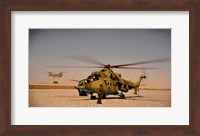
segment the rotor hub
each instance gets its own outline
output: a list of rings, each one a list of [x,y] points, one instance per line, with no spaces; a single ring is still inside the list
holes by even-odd
[[[109,64],[104,66],[106,67],[105,68],[111,69],[111,65]]]

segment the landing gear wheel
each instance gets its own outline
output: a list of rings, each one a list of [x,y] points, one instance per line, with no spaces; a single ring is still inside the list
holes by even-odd
[[[120,99],[125,99],[125,95],[123,93],[120,97]]]
[[[91,99],[96,99],[96,96],[91,96]]]

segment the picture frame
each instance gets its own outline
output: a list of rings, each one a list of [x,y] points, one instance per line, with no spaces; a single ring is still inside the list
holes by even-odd
[[[103,1],[97,0],[93,1],[89,0],[81,0],[77,1],[67,0],[59,1],[47,0],[43,1],[35,0],[31,0],[27,1],[23,0],[15,0],[9,1],[5,0],[0,3],[0,38],[1,36],[0,45],[0,52],[1,56],[0,63],[0,82],[1,87],[0,92],[0,131],[2,135],[72,135],[140,135],[181,135],[185,136],[192,135],[196,136],[200,134],[199,125],[199,119],[200,109],[199,105],[200,101],[199,94],[199,63],[199,56],[200,52],[199,45],[200,29],[199,25],[200,17],[200,2],[197,0],[188,1],[182,0],[178,0],[167,2],[158,1],[152,0],[141,2],[135,0],[121,1],[123,0],[107,1]],[[189,81],[189,125],[117,125],[70,125],[50,125],[52,126],[44,125],[28,125],[11,125],[11,12],[13,11],[189,11]]]

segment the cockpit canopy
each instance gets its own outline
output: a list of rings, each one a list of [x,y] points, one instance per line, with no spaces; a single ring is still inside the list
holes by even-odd
[[[92,82],[90,81],[95,81],[99,80],[100,76],[101,75],[90,75],[89,77],[88,75],[87,81]]]

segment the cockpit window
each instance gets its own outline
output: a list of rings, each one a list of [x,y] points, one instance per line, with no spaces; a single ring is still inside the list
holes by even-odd
[[[87,83],[90,83],[90,81],[91,80],[87,79]]]
[[[99,76],[98,75],[94,75],[96,76],[93,76],[93,79],[94,81],[99,80]]]
[[[99,77],[99,75],[95,75],[93,76],[89,76],[87,79],[88,84],[89,82],[99,80],[100,75]]]

